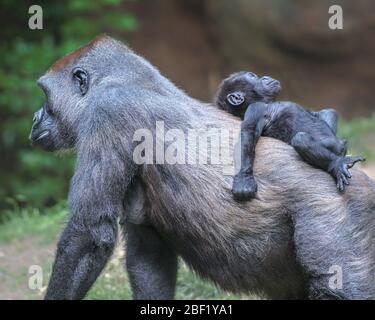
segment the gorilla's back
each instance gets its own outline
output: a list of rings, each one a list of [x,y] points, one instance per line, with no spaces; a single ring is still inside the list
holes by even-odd
[[[254,173],[259,186],[257,197],[249,202],[241,203],[234,201],[231,192],[232,177],[223,174],[223,165],[162,165],[148,166],[145,172],[146,193],[151,207],[149,218],[152,223],[174,248],[195,271],[219,284],[222,288],[232,291],[249,291],[261,287],[268,296],[300,297],[306,290],[304,278],[300,265],[297,261],[293,225],[297,222],[303,224],[310,224],[323,232],[334,232],[339,224],[350,214],[348,202],[359,204],[365,202],[369,205],[374,205],[374,183],[361,172],[354,169],[353,181],[346,194],[338,194],[334,181],[328,174],[301,161],[293,148],[279,141],[269,138],[261,138],[257,146]],[[191,121],[190,125],[200,127],[203,120],[207,124],[213,123],[226,128],[239,128],[239,121],[207,105],[207,109],[196,111],[199,121]],[[319,234],[317,239],[311,245],[319,244]]]

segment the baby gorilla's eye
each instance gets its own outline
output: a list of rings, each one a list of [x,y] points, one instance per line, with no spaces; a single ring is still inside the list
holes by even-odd
[[[87,92],[88,88],[88,75],[86,71],[83,69],[78,67],[73,70],[73,79],[76,83],[82,95],[83,95]]]
[[[256,79],[259,79],[257,75],[255,73],[251,72],[246,72],[245,77],[246,80],[249,81],[251,82],[249,83],[255,83],[253,82],[258,80]]]
[[[251,72],[247,72],[247,75],[252,78],[258,78],[258,77],[255,73]]]

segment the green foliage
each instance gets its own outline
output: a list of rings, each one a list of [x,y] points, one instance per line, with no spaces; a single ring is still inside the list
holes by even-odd
[[[367,118],[358,118],[351,121],[347,121],[340,119],[338,130],[338,135],[343,138],[348,140],[349,146],[349,153],[357,155],[362,155],[368,160],[373,160],[375,156],[374,149],[375,151],[375,144],[374,140],[375,136],[375,115]]]
[[[99,34],[105,32],[116,34],[133,30],[138,26],[135,19],[123,10],[122,0],[100,0],[96,1],[84,0],[50,1],[39,1],[38,3],[43,9],[43,30],[30,30],[27,25],[28,17],[28,9],[31,4],[28,0],[3,1],[0,17],[7,28],[0,29],[0,37],[5,40],[0,43],[0,113],[0,210],[9,207],[9,199],[16,201],[21,205],[48,206],[65,197],[67,192],[69,181],[74,163],[73,155],[61,157],[31,148],[28,139],[33,114],[41,105],[44,99],[43,93],[36,85],[36,81],[49,67],[55,60],[83,45]]]
[[[42,244],[48,244],[56,240],[58,234],[62,228],[63,221],[64,221],[68,214],[66,203],[64,202],[59,203],[43,211],[30,207],[20,208],[15,200],[13,203],[14,208],[11,210],[6,210],[2,217],[4,223],[0,225],[0,243],[8,243],[15,239],[20,240],[32,236],[38,236]]]

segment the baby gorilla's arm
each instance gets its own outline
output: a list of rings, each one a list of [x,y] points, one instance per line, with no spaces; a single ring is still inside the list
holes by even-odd
[[[265,122],[264,121],[264,115],[267,109],[267,105],[264,103],[258,102],[248,106],[244,119],[241,126],[241,167],[239,173],[234,178],[232,190],[234,197],[238,200],[247,200],[255,197],[257,190],[257,186],[253,174],[253,166],[255,155],[255,147],[263,131]]]

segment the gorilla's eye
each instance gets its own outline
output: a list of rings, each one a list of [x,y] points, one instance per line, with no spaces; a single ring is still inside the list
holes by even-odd
[[[76,83],[82,95],[83,95],[87,92],[88,88],[88,75],[86,71],[84,69],[76,67],[73,71],[73,79]]]
[[[247,72],[247,74],[246,74],[249,78],[254,79],[258,79],[258,77],[255,73],[251,72]]]

